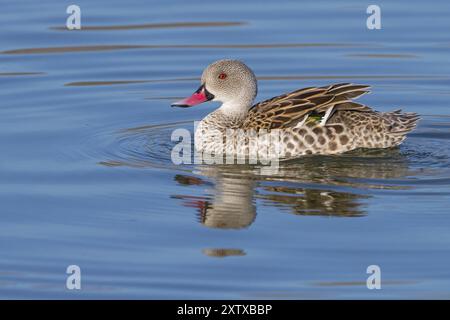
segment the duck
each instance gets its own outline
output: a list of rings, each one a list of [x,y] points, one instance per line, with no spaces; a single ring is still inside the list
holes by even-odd
[[[399,110],[388,112],[379,112],[366,105],[353,101],[370,92],[370,86],[350,83],[340,83],[323,86],[303,88],[254,104],[257,93],[257,79],[253,71],[244,62],[237,60],[225,59],[214,62],[206,67],[202,73],[200,86],[191,96],[173,103],[173,107],[188,108],[209,101],[221,102],[220,106],[201,120],[196,126],[194,139],[195,150],[202,152],[218,152],[219,149],[223,151],[223,137],[228,131],[239,132],[248,132],[257,133],[262,132],[269,133],[274,131],[279,132],[279,137],[276,141],[276,151],[280,158],[287,159],[316,154],[327,155],[341,154],[358,148],[392,148],[401,144],[405,139],[407,134],[415,128],[419,120],[418,114]],[[238,154],[247,154],[252,145],[246,135],[232,150]]]

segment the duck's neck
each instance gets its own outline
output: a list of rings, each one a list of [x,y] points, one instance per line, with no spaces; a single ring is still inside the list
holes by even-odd
[[[223,116],[232,118],[233,119],[238,119],[242,118],[242,119],[246,117],[249,109],[251,108],[253,101],[253,99],[247,101],[243,100],[236,100],[224,102],[219,108],[218,110]]]
[[[221,106],[217,110],[223,117],[228,119],[231,121],[235,121],[244,120],[247,116],[249,110],[252,106],[257,93],[256,80],[252,85],[246,86],[242,88],[240,92],[236,92],[235,96],[232,97],[228,96],[227,99],[217,99],[223,102]]]
[[[222,104],[218,110],[225,116],[235,118],[245,117],[247,114],[249,107],[241,105],[241,104],[233,102],[226,102]]]

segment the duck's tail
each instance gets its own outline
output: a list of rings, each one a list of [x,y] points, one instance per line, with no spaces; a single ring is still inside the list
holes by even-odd
[[[416,127],[418,122],[421,119],[417,113],[409,112],[404,113],[400,109],[390,112],[383,113],[383,118],[387,120],[388,124],[386,134],[391,137],[392,145],[398,145],[403,142],[406,137],[406,134],[412,131]]]
[[[417,124],[420,119],[419,114],[411,112],[403,113],[400,109],[390,112],[384,113],[385,118],[390,122],[389,130],[389,134],[394,135],[404,135],[408,133],[414,129],[417,125]]]

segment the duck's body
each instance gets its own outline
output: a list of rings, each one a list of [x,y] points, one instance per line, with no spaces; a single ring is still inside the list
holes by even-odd
[[[218,100],[223,102],[222,106],[205,117],[199,124],[195,133],[195,145],[197,150],[208,152],[231,152],[246,156],[254,146],[250,134],[277,132],[276,149],[271,151],[283,158],[291,158],[309,154],[337,154],[359,148],[387,148],[397,146],[406,138],[406,134],[416,127],[418,116],[414,113],[403,113],[399,110],[391,112],[377,112],[366,106],[351,100],[368,92],[368,86],[344,83],[321,87],[305,88],[264,101],[252,106],[253,100],[256,95],[256,80],[251,70],[241,62],[232,60],[221,60],[209,66],[202,75],[202,87],[191,97],[174,105],[190,106],[201,102],[196,100]],[[224,144],[224,140],[220,137],[226,137],[231,144]],[[265,140],[272,148],[274,141]]]

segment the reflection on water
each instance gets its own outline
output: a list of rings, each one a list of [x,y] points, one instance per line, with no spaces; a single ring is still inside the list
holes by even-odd
[[[210,228],[237,229],[248,227],[255,221],[256,211],[255,201],[259,200],[263,206],[270,206],[277,207],[282,211],[304,216],[360,217],[366,214],[363,200],[369,198],[369,195],[355,192],[336,191],[336,187],[342,187],[384,189],[407,189],[408,187],[391,185],[387,184],[388,179],[403,178],[412,173],[408,166],[406,157],[401,154],[397,148],[389,150],[362,150],[350,153],[342,157],[313,156],[288,162],[282,163],[278,173],[270,176],[260,176],[255,166],[232,165],[200,166],[194,171],[198,176],[182,174],[175,175],[175,181],[184,186],[205,186],[208,190],[204,196],[193,196],[176,194],[171,198],[182,199],[182,205],[196,209],[200,223]]]
[[[418,162],[423,166],[429,167],[434,163],[444,166],[450,160],[436,148],[420,146],[421,151],[396,148],[390,149],[360,149],[336,156],[307,156],[293,160],[281,162],[279,170],[268,175],[260,175],[261,167],[246,165],[189,165],[179,166],[171,165],[170,153],[175,142],[170,141],[170,134],[176,128],[191,129],[192,124],[187,122],[138,127],[122,130],[120,135],[109,148],[116,151],[112,159],[99,163],[108,166],[121,166],[170,168],[177,171],[173,178],[178,185],[192,188],[189,192],[172,194],[171,198],[178,199],[181,206],[195,209],[200,223],[210,228],[231,229],[241,229],[249,227],[255,220],[258,206],[273,207],[282,212],[303,216],[360,217],[367,214],[367,200],[373,196],[366,190],[377,190],[408,191],[420,182],[409,178],[422,174],[428,174],[428,180],[422,179],[420,183],[445,183],[445,172],[440,175],[430,168],[425,171],[411,164]],[[429,122],[424,120],[418,130],[411,135],[410,140],[414,137],[427,137],[433,134],[445,137],[448,124],[445,120]]]
[[[222,258],[232,256],[244,256],[246,255],[245,251],[241,249],[237,249],[215,248],[207,248],[209,249],[204,249],[203,248],[202,253],[208,256],[213,257]]]
[[[274,205],[294,214],[299,215],[337,216],[338,217],[356,217],[366,215],[361,199],[369,198],[369,196],[349,193],[314,189],[287,187],[273,187],[271,186],[263,188],[271,193],[262,197],[266,204]]]
[[[389,59],[394,58],[394,59],[398,58],[399,59],[403,59],[418,58],[418,56],[417,55],[407,54],[365,54],[360,53],[362,54],[350,54],[346,55],[349,57],[368,58],[384,58]]]
[[[336,281],[332,282],[320,282],[314,283],[311,285],[322,287],[339,287],[358,286],[366,288],[367,288],[367,282],[365,281]],[[409,285],[418,283],[417,281],[413,281],[403,280],[405,281],[397,280],[383,280],[383,286],[388,285]]]
[[[59,53],[79,52],[100,51],[121,50],[130,49],[134,49],[145,48],[145,46],[137,45],[94,45],[90,46],[78,46],[56,47],[29,48],[8,50],[0,52],[0,53],[5,54],[36,54]]]
[[[379,80],[418,80],[416,79],[441,80],[446,79],[445,77],[421,75],[343,75],[326,75],[322,76],[312,75],[301,75],[281,76],[273,75],[271,76],[257,76],[257,81],[275,81],[273,80],[281,81],[304,80],[351,80],[358,81],[374,79]],[[65,86],[96,86],[119,85],[128,84],[149,83],[182,82],[200,81],[200,78],[174,78],[172,79],[153,79],[141,80],[137,79],[133,80],[121,80],[99,81],[79,81],[66,83]],[[169,99],[174,97],[162,97],[158,99]]]
[[[149,23],[145,24],[123,25],[92,26],[84,26],[76,32],[85,31],[112,31],[125,30],[148,29],[164,29],[181,28],[210,27],[240,26],[246,24],[243,22],[225,22],[218,21],[214,22],[188,22],[166,23]],[[69,30],[64,25],[59,27],[50,27],[50,29],[55,30],[73,32]]]
[[[134,49],[259,49],[282,48],[306,48],[329,47],[339,48],[352,47],[363,47],[366,45],[359,44],[337,43],[277,43],[275,44],[185,44],[163,45],[101,45],[79,46],[50,47],[30,48],[25,48],[1,51],[2,54],[38,54],[82,52],[97,51],[104,51]]]
[[[174,82],[193,81],[197,81],[200,79],[194,78],[176,78],[174,79],[164,79],[142,80],[122,80],[100,81],[84,81],[70,82],[65,84],[65,86],[94,86],[115,85],[125,84],[142,83],[155,83]]]
[[[43,75],[46,73],[42,72],[0,72],[0,76],[6,76],[4,77],[13,76],[26,76],[39,75]]]
[[[183,199],[183,206],[196,208],[200,223],[208,227],[227,229],[237,229],[247,227],[253,223],[256,215],[256,210],[254,201],[255,183],[254,178],[237,170],[229,170],[212,167],[201,167],[201,174],[213,179],[214,185],[209,196],[194,197],[183,195],[174,195],[173,198]],[[184,175],[178,175],[174,178],[181,184],[186,185],[193,185],[206,184],[206,182]]]

